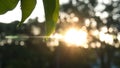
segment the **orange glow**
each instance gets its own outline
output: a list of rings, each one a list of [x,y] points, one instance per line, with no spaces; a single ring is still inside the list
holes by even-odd
[[[65,34],[63,38],[65,39],[63,39],[67,44],[68,42],[69,46],[74,45],[74,46],[78,46],[87,47],[85,48],[89,47],[85,44],[87,44],[87,33],[86,32],[82,30],[78,30],[74,28],[72,28],[68,30]],[[86,46],[84,46],[84,45],[85,45]]]

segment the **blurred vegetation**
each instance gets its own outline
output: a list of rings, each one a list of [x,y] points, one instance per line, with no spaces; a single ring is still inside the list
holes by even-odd
[[[1,30],[0,48],[0,67],[3,68],[17,68],[15,67],[22,68],[20,67],[25,68],[60,68],[58,67],[67,68],[77,68],[82,67],[87,68],[91,68],[91,63],[95,61],[95,55],[93,50],[91,49],[87,49],[79,47],[68,47],[62,42],[58,45],[60,46],[51,47],[54,49],[51,49],[44,40],[43,38],[36,38],[40,36],[44,36],[45,32],[44,31],[44,23],[39,23],[37,19],[38,18],[31,20],[30,18],[29,23],[22,25],[24,26],[19,29],[10,28],[12,29],[5,28],[8,27],[14,27],[16,26],[18,21],[16,21],[10,24],[5,24],[1,23],[2,25],[0,26],[4,25],[5,27],[0,27],[1,29],[5,29],[6,30]],[[37,29],[42,29],[40,33],[41,34],[34,35],[34,32],[32,32],[33,28],[33,26],[36,27],[40,27]],[[21,36],[28,36],[31,38],[26,38]],[[16,35],[21,37],[15,38],[13,37],[16,36]],[[7,37],[6,39],[6,36],[14,36],[12,37]],[[13,25],[10,25],[14,23],[17,23]],[[24,44],[21,44],[21,42],[24,42]],[[22,37],[23,39],[19,38]],[[12,40],[11,41],[11,42],[8,41]],[[38,36],[36,37],[34,36]],[[17,31],[19,32],[16,32]],[[87,58],[84,58],[85,57]]]
[[[69,3],[67,4],[62,5],[61,10],[61,12],[65,13],[68,16],[60,17],[63,18],[59,21],[61,22],[59,26],[63,28],[62,30],[60,28],[58,28],[58,32],[62,32],[61,31],[68,28],[65,27],[68,26],[73,26],[81,28],[85,28],[89,34],[89,38],[87,39],[90,39],[88,44],[89,46],[89,48],[95,48],[95,50],[97,57],[100,61],[100,68],[112,68],[114,65],[119,66],[119,62],[120,60],[116,59],[116,57],[119,57],[119,50],[120,42],[118,37],[119,35],[120,25],[119,27],[120,22],[119,17],[120,19],[120,14],[119,5],[120,1],[118,0],[78,0],[72,1],[74,0],[69,0]],[[112,36],[112,41],[107,41],[108,39],[110,40],[110,38],[105,36]],[[71,21],[72,18],[74,20],[76,18],[80,19],[77,21]],[[96,46],[100,44],[100,47],[98,47]],[[62,23],[65,23],[66,26],[65,26],[63,26],[65,24]],[[99,32],[98,33],[98,34],[95,33]],[[103,36],[103,38],[100,37]],[[103,33],[102,35],[100,34]],[[116,54],[117,52],[117,56]],[[98,66],[96,67],[98,68]],[[107,39],[104,39],[105,38]],[[96,47],[93,47],[94,46]]]
[[[118,0],[106,0],[108,1],[100,0],[69,0],[69,3],[61,5],[60,17],[58,22],[56,26],[56,32],[54,33],[61,33],[68,29],[69,27],[73,27],[82,28],[86,29],[89,36],[88,39],[88,48],[80,47],[73,47],[75,46],[68,47],[65,42],[57,41],[59,42],[59,46],[54,46],[54,44],[51,46],[48,45],[48,42],[45,42],[43,37],[41,36],[45,36],[45,23],[40,23],[37,18],[35,19],[31,19],[27,22],[30,22],[23,25],[20,29],[15,29],[16,25],[17,25],[18,21],[16,21],[10,24],[6,24],[0,23],[0,68],[17,68],[15,67],[22,68],[119,68],[120,66],[120,58],[119,60],[120,54],[120,40],[119,36],[120,36],[119,32],[120,28],[119,26],[120,20],[119,21],[120,15],[120,9],[119,11],[120,4],[119,6],[120,1]],[[112,36],[112,41],[109,41],[111,38],[107,37],[107,39],[101,39],[100,36],[101,33],[103,33],[104,37],[108,36]],[[98,31],[98,34],[97,34],[93,32]],[[52,40],[51,38],[50,41]]]
[[[24,22],[32,13],[35,7],[36,7],[37,1],[38,0],[0,0],[0,15],[7,13],[7,12],[12,10],[16,8],[15,7],[19,4],[17,3],[20,3],[21,17],[21,19],[17,26],[19,28]],[[45,24],[46,32],[46,36],[50,36],[55,30],[55,26],[58,19],[59,13],[59,0],[54,0],[50,1],[46,0],[42,0],[43,5],[44,9],[45,17],[46,21]]]

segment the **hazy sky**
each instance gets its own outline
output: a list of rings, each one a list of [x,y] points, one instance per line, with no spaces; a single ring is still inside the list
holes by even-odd
[[[21,20],[21,16],[20,3],[18,3],[17,7],[13,10],[12,11],[8,11],[8,12],[2,15],[0,15],[0,22],[9,23],[13,21],[18,20],[20,21]],[[37,0],[37,4],[33,12],[28,19],[31,18],[39,17],[39,21],[44,21],[44,11],[43,7],[42,0]],[[60,0],[60,4],[66,3],[70,0]],[[27,20],[26,19],[26,21],[27,21]]]

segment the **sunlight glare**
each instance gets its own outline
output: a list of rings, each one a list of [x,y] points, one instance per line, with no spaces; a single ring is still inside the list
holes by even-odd
[[[100,42],[96,42],[96,47],[99,48],[101,47],[101,43]]]
[[[91,34],[96,37],[98,37],[99,33],[99,31],[95,29],[96,30],[91,30]]]
[[[101,27],[101,32],[105,33],[108,32],[108,28],[106,26],[102,26],[104,27]]]
[[[41,29],[39,27],[33,26],[32,25],[32,29],[31,32],[35,35],[39,35],[41,33]]]
[[[91,22],[91,27],[94,28],[97,26],[97,23],[92,17]]]
[[[85,19],[85,26],[89,27],[90,25],[90,20],[89,19]]]
[[[113,36],[109,34],[106,34],[102,32],[101,31],[99,36],[101,41],[111,45],[113,44]]]
[[[120,31],[117,35],[117,38],[120,43]]]
[[[78,46],[82,46],[82,44],[84,48],[84,44],[88,43],[87,42],[87,33],[85,31],[81,30],[78,30],[73,28],[69,30],[68,30],[64,36],[64,41],[72,45]]]

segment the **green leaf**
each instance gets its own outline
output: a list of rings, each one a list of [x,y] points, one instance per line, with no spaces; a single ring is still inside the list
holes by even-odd
[[[7,12],[8,11],[13,10],[16,6],[18,4],[19,0],[0,0],[0,14],[3,14]]]
[[[18,25],[18,27],[21,26],[22,23],[30,16],[36,5],[36,0],[21,0],[21,5],[22,17],[21,21]]]
[[[46,28],[46,35],[48,36],[52,34],[55,30],[56,23],[58,19],[59,13],[59,0],[43,0],[44,7],[45,13],[46,23],[45,21],[46,26],[45,24]]]

